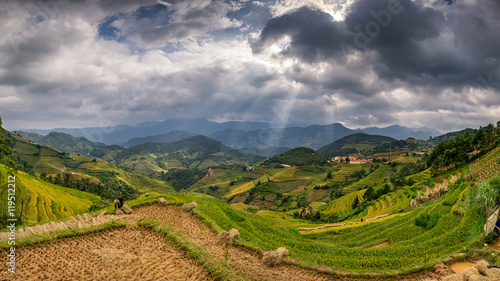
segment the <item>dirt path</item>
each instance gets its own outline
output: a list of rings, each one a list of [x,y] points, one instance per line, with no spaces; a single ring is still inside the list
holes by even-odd
[[[448,191],[448,185],[451,184],[455,183],[458,177],[457,175],[451,175],[449,179],[445,177],[441,183],[436,183],[433,188],[428,186],[429,185],[423,185],[426,189],[425,193],[421,196],[417,196],[417,198],[412,199],[409,206],[411,207],[415,207],[422,203],[433,199]]]
[[[209,254],[219,260],[224,260],[224,252],[221,246],[217,242],[217,238],[216,234],[198,219],[181,210],[181,208],[172,205],[164,206],[156,204],[142,207],[133,210],[136,216],[145,216],[151,219],[155,219],[163,222],[174,228],[180,233],[184,235],[204,249]],[[335,280],[331,275],[321,274],[294,266],[282,265],[275,267],[269,267],[262,264],[261,259],[258,255],[244,248],[232,246],[229,250],[229,258],[228,262],[232,265],[234,269],[239,270],[247,276],[251,276],[254,280],[263,281],[267,280],[272,281],[282,280],[285,281],[294,280],[298,281],[307,280]]]
[[[153,280],[157,281],[164,280],[213,280],[194,262],[182,252],[165,243],[165,239],[158,234],[136,227],[129,227],[125,228],[77,237],[68,238],[17,249],[18,257],[16,261],[16,267],[17,271],[15,275],[7,271],[5,262],[0,267],[0,280],[59,280],[63,281],[80,280]]]

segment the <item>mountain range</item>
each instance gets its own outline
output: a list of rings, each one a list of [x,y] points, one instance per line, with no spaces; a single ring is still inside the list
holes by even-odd
[[[88,140],[109,145],[115,144],[127,147],[150,142],[174,142],[195,135],[204,135],[219,141],[228,146],[246,153],[256,154],[267,157],[280,153],[295,147],[305,146],[316,150],[340,138],[357,133],[362,133],[386,136],[398,139],[405,139],[411,137],[418,139],[427,139],[431,136],[439,136],[441,132],[428,128],[412,128],[396,125],[383,128],[373,127],[362,129],[350,129],[339,123],[335,123],[328,125],[320,125],[302,126],[291,124],[285,127],[280,127],[275,124],[263,122],[241,122],[233,121],[220,123],[203,119],[178,119],[159,122],[146,122],[134,126],[123,125],[101,128],[96,127],[76,129],[60,128],[49,130],[25,129],[21,131],[47,135],[51,132],[66,133],[78,138],[83,137]],[[37,141],[34,136],[23,135],[31,140]],[[40,143],[49,145],[49,143]]]

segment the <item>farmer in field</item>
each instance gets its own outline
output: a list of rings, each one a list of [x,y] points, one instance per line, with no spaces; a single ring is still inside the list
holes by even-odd
[[[117,199],[116,198],[114,202],[115,208],[115,212],[118,208],[119,210],[123,205],[124,201],[122,197],[121,196],[119,197]]]

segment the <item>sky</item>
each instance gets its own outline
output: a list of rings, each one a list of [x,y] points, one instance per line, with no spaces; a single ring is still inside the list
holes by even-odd
[[[500,119],[500,16],[500,1],[490,0],[376,0],[277,0],[273,1],[165,0],[105,0],[40,0],[29,1],[0,1],[0,114],[5,128],[66,128],[98,127],[182,118],[204,118],[215,121],[263,121],[278,124],[329,124],[338,122],[350,128],[359,128],[397,124],[410,127],[429,127],[445,132],[495,123]]]

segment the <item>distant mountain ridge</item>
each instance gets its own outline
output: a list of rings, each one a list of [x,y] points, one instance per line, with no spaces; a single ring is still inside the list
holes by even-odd
[[[165,134],[143,137],[139,137],[131,139],[122,145],[125,147],[130,147],[146,143],[167,143],[174,142],[193,136],[193,135],[194,134],[183,131],[178,130],[174,130]]]
[[[419,128],[410,128],[398,125],[393,125],[384,128],[372,127],[361,129],[361,131],[367,134],[373,135],[377,135],[388,136],[398,140],[403,140],[412,137],[416,139],[425,140],[431,137],[437,136],[442,134],[442,133],[434,129],[429,128],[425,127]]]
[[[66,133],[76,137],[84,137],[93,142],[98,141],[107,144],[123,144],[132,139],[131,138],[153,136],[168,133],[175,130],[184,131],[193,134],[200,134],[208,136],[215,133],[230,129],[247,132],[266,129],[289,128],[301,128],[328,127],[337,124],[345,127],[339,123],[335,123],[327,125],[312,125],[308,126],[289,124],[282,126],[266,122],[238,121],[231,121],[219,123],[205,119],[200,118],[196,119],[170,119],[162,121],[156,121],[144,122],[134,126],[128,125],[120,125],[105,127],[73,128],[56,128],[49,130],[27,129],[18,129],[22,131],[38,133],[42,135],[46,135],[52,131]],[[426,139],[430,136],[435,136],[443,134],[435,129],[425,128],[410,128],[397,125],[393,125],[385,128],[371,127],[363,129],[348,129],[353,131],[390,136],[399,139],[405,139],[409,137],[422,138]]]
[[[305,146],[316,150],[345,136],[357,133],[365,133],[386,136],[398,139],[406,139],[410,137],[418,139],[427,139],[431,136],[441,135],[438,131],[424,127],[416,129],[395,125],[383,128],[371,127],[363,129],[350,129],[339,123],[335,123],[327,125],[313,125],[304,127],[296,126],[290,126],[282,128],[274,124],[263,122],[240,122],[234,121],[219,123],[203,119],[181,119],[177,120],[167,120],[160,122],[154,121],[142,123],[134,126],[124,125],[102,128],[64,129],[54,129],[54,131],[67,133],[77,137],[84,137],[88,140],[101,142],[108,145],[113,144],[129,147],[150,142],[171,142],[195,135],[204,135],[219,141],[232,148],[244,152],[268,157],[295,147]],[[47,133],[47,130],[25,130],[28,132]]]

